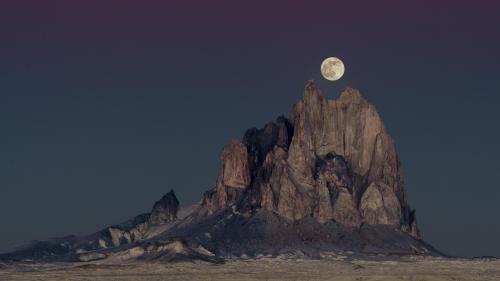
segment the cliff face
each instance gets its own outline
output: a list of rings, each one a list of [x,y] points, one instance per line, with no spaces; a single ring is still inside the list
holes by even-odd
[[[409,206],[405,195],[402,169],[393,141],[387,132],[380,117],[374,107],[363,98],[358,91],[348,88],[337,99],[327,100],[321,95],[314,82],[310,81],[306,85],[303,99],[295,104],[288,118],[280,116],[275,122],[267,124],[263,129],[248,129],[241,142],[232,139],[224,148],[221,158],[221,167],[215,188],[205,194],[203,204],[212,214],[231,207],[248,217],[260,209],[272,211],[289,220],[299,220],[310,215],[320,223],[333,221],[346,226],[375,225],[394,225],[416,238],[420,238],[414,211]]]

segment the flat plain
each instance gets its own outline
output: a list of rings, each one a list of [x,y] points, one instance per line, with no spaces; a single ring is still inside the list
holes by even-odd
[[[343,258],[311,260],[301,259],[265,258],[241,260],[229,260],[222,264],[213,264],[201,262],[182,262],[168,263],[146,262],[96,263],[28,263],[0,264],[0,280],[150,280],[186,280],[190,281],[205,280],[229,280],[233,281],[268,280],[305,280],[309,281],[318,280],[345,280],[368,281],[413,280],[411,281],[446,280],[463,281],[474,280],[481,281],[500,280],[500,259],[459,259],[437,258],[405,257],[389,259],[365,259]]]

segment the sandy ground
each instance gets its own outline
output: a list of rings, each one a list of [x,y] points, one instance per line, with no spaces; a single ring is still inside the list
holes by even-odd
[[[187,262],[175,263],[140,263],[136,262],[117,264],[78,263],[72,264],[0,264],[0,280],[141,280],[229,280],[233,281],[246,280],[343,280],[355,280],[359,281],[374,280],[386,281],[395,280],[410,280],[414,281],[435,280],[452,280],[459,281],[476,280],[481,281],[500,280],[500,260],[431,259],[413,258],[393,260],[359,260],[355,259],[331,260],[297,260],[270,258],[263,258],[254,260],[240,260],[230,261],[220,265]]]

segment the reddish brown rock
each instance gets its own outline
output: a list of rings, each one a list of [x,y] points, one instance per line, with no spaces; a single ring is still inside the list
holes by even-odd
[[[251,180],[248,158],[247,147],[238,141],[236,140],[231,140],[224,148],[220,159],[221,163],[215,189],[205,194],[204,203],[208,208],[212,212],[222,209],[235,203],[245,188],[249,185]]]
[[[345,225],[352,226],[359,226],[361,222],[361,218],[359,212],[356,208],[353,198],[352,194],[345,188],[340,188],[338,195],[333,204],[333,218],[335,221]]]
[[[247,149],[245,145],[236,140],[231,140],[224,148],[222,153],[221,160],[221,177],[219,184],[229,187],[236,188],[245,188],[249,185],[250,181],[250,172],[248,162],[248,158]]]
[[[360,204],[359,209],[363,218],[366,223],[371,224],[388,224],[389,222],[388,216],[384,205],[384,201],[381,193],[377,185],[373,183],[371,183],[363,194]]]
[[[273,211],[285,218],[295,221],[310,215],[320,222],[332,220],[344,225],[358,226],[363,223],[375,225],[380,224],[399,226],[416,238],[420,237],[413,212],[406,201],[401,165],[393,143],[373,105],[369,104],[356,89],[347,88],[337,99],[327,100],[321,95],[314,82],[309,81],[305,88],[303,99],[294,105],[289,118],[281,117],[274,122],[269,123],[262,129],[251,128],[245,134],[242,144],[233,140],[223,151],[221,169],[215,188],[205,195],[204,203],[211,211],[220,210],[239,201],[237,208],[242,212],[253,212],[261,208]]]

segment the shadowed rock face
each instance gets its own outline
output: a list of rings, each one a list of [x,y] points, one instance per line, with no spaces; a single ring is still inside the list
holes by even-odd
[[[357,90],[347,88],[337,99],[327,100],[321,95],[314,82],[309,81],[305,88],[303,99],[295,104],[288,118],[280,117],[275,122],[269,123],[262,129],[251,128],[245,134],[242,143],[232,140],[224,149],[221,159],[221,169],[215,188],[204,195],[203,204],[213,213],[234,205],[239,212],[249,215],[259,209],[273,211],[286,219],[297,220],[310,216],[323,223],[331,220],[347,226],[374,225],[394,225],[407,232],[415,238],[420,238],[414,212],[407,203],[401,166],[393,141],[387,132],[380,117],[373,106],[366,101]]]
[[[179,206],[179,202],[175,195],[174,191],[171,190],[166,194],[158,201],[154,205],[149,218],[149,223],[153,225],[161,225],[172,221],[176,219]]]

